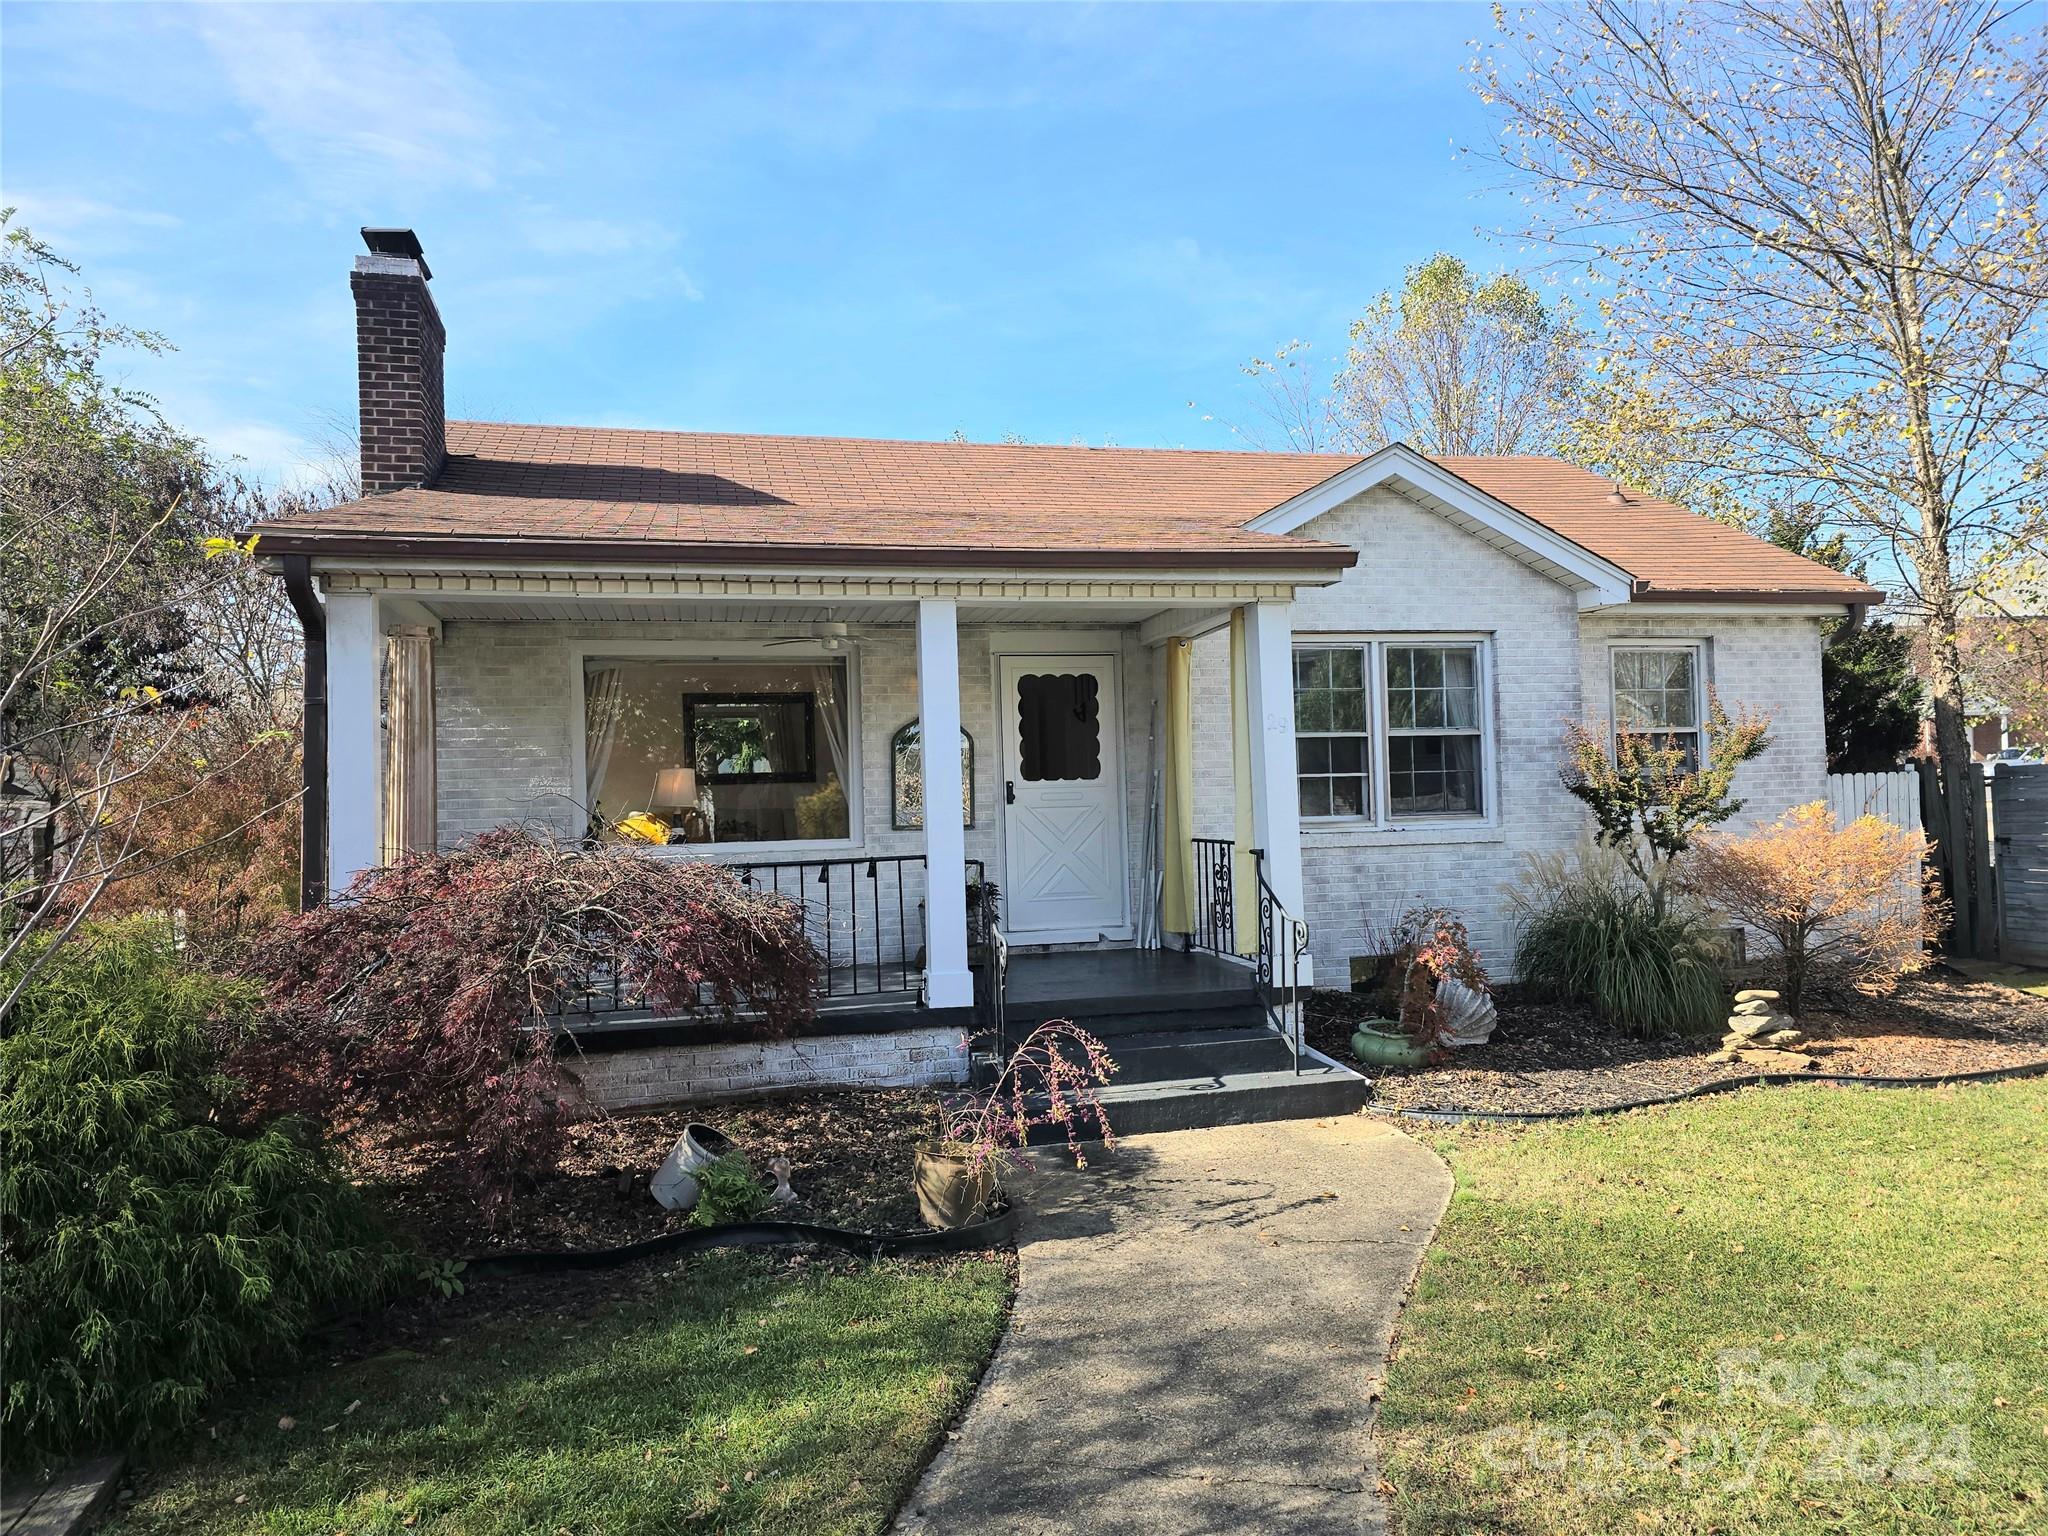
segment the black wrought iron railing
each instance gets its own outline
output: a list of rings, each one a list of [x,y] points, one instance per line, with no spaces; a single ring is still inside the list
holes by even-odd
[[[1266,1015],[1268,1024],[1291,1045],[1296,1072],[1300,1072],[1304,1038],[1302,1003],[1302,971],[1309,944],[1308,926],[1280,902],[1268,879],[1264,849],[1247,849],[1254,866],[1251,900],[1255,902],[1256,930],[1248,956],[1239,943],[1234,841],[1196,837],[1193,841],[1194,890],[1188,948],[1235,960],[1251,959],[1251,986]]]
[[[740,863],[725,865],[748,887],[781,895],[802,905],[806,931],[821,958],[821,1000],[913,1000],[922,988],[925,965],[925,906],[931,894],[922,853]],[[647,1010],[648,1003],[635,986],[628,966],[608,961],[594,968],[588,985],[557,1011],[574,1016]],[[965,889],[954,899],[966,902],[970,942],[984,929],[995,931],[993,888],[986,885],[983,861],[967,860]]]
[[[1013,1045],[1007,1019],[1008,944],[990,904],[984,902],[970,936],[972,947],[970,957],[974,984],[975,1050],[992,1050],[998,1064],[1007,1062]]]
[[[1305,1039],[1305,1020],[1301,965],[1310,947],[1308,926],[1281,903],[1267,879],[1262,851],[1252,850],[1257,864],[1258,917],[1258,945],[1254,968],[1254,988],[1267,1015],[1268,1025],[1289,1042],[1295,1074],[1301,1071]]]
[[[1229,839],[1199,838],[1192,839],[1192,865],[1193,887],[1189,949],[1233,957],[1239,954],[1236,944],[1234,860],[1235,843]]]
[[[735,864],[730,867],[746,886],[791,898],[804,906],[807,931],[822,958],[826,999],[916,992],[922,981],[923,904],[926,896],[925,861],[922,854]]]

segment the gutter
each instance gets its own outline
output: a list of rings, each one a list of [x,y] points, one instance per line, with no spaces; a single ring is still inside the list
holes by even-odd
[[[1846,607],[1868,607],[1883,603],[1886,595],[1879,590],[1866,588],[1828,589],[1790,589],[1776,590],[1655,587],[1638,580],[1631,592],[1632,603],[1822,604]]]
[[[302,911],[324,903],[327,883],[328,759],[327,634],[323,608],[314,592],[310,558],[303,554],[283,554],[280,563],[286,591],[303,629],[301,851],[300,894]]]
[[[256,528],[266,553],[286,557],[368,557],[551,560],[572,563],[646,563],[666,566],[703,565],[893,568],[1096,570],[1221,568],[1259,570],[1347,569],[1358,563],[1356,550],[1291,539],[1280,547],[1173,550],[1152,548],[1135,550],[841,545],[577,539],[501,539],[428,535],[382,535],[310,533],[287,524]]]

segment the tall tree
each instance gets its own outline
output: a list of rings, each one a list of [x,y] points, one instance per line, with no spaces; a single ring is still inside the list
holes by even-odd
[[[157,338],[116,325],[66,286],[76,271],[20,227],[8,227],[0,247],[0,792],[0,965],[40,927],[67,934],[110,887],[190,848],[163,849],[160,837],[211,775],[237,767],[276,726],[275,712],[221,726],[224,693],[259,670],[276,682],[275,643],[262,658],[253,637],[208,628],[229,617],[259,628],[263,595],[247,581],[245,549],[222,531],[221,487],[198,444],[165,423],[149,399],[112,383],[99,365],[109,349],[163,346]],[[15,989],[0,999],[3,1020],[35,967],[17,968]],[[237,823],[249,824],[275,807],[261,801],[243,806]]]
[[[1821,675],[1828,767],[1837,774],[1897,770],[1919,740],[1924,692],[1915,670],[1913,632],[1879,620],[1857,623],[1842,619],[1824,621]],[[1850,556],[1846,530],[1823,531],[1812,516],[1779,511],[1768,518],[1763,531],[1771,541],[1792,552],[1867,580],[1868,570]]]
[[[2048,425],[2048,247],[2040,230],[2048,168],[2048,44],[2000,0],[1699,0],[1684,6],[1592,0],[1502,24],[1478,66],[1480,91],[1502,113],[1501,154],[1538,191],[1536,236],[1585,255],[1604,292],[1607,344],[1661,399],[1686,401],[1702,418],[1673,448],[1698,473],[1736,485],[1754,502],[1813,512],[1896,573],[1927,627],[1932,705],[1961,927],[1973,909],[1967,789],[1971,770],[1957,628],[1999,547],[2035,547],[2048,532],[2030,473]]]
[[[1546,304],[1526,279],[1510,273],[1481,278],[1456,256],[1441,252],[1407,271],[1401,290],[1381,293],[1351,328],[1347,364],[1336,383],[1336,408],[1364,445],[1401,441],[1427,454],[1488,455],[1553,452],[1580,393],[1584,372],[1582,339],[1570,316]]]
[[[1584,340],[1568,312],[1545,304],[1535,288],[1517,274],[1479,276],[1455,255],[1440,253],[1408,269],[1401,288],[1381,292],[1351,326],[1346,363],[1329,384],[1311,365],[1309,343],[1291,340],[1268,358],[1255,358],[1242,369],[1259,386],[1258,421],[1231,429],[1255,447],[1308,452],[1366,453],[1397,440],[1430,455],[1553,453],[1582,393],[1585,376]]]

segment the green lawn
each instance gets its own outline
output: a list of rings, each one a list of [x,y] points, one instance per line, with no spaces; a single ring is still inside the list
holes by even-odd
[[[526,1533],[610,1536],[647,1532],[880,1532],[1000,1337],[1009,1294],[1005,1266],[982,1259],[941,1267],[881,1263],[845,1273],[726,1253],[694,1260],[672,1282],[630,1300],[475,1328],[423,1355],[405,1351],[270,1382],[217,1418],[218,1442],[200,1435],[187,1460],[167,1466],[112,1531],[134,1533]]]
[[[1463,1133],[1442,1140],[1458,1188],[1404,1321],[1383,1407],[1386,1460],[1403,1536],[1456,1532],[1981,1532],[2048,1529],[2048,1082],[2032,1080],[1976,1088],[1920,1091],[1767,1090],[1512,1135]]]
[[[2039,997],[2048,998],[2048,971],[2004,964],[1994,961],[1984,961],[1951,957],[1947,962],[1973,980],[1993,982]]]

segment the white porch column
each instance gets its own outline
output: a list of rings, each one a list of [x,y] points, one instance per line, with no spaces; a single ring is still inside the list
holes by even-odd
[[[393,862],[410,852],[433,852],[437,842],[437,756],[434,672],[435,626],[425,624],[401,624],[389,629],[386,645],[389,680],[388,722],[381,862]]]
[[[1245,607],[1253,833],[1256,846],[1264,851],[1266,878],[1279,902],[1298,918],[1306,920],[1302,875],[1294,713],[1291,602],[1261,601]],[[1310,980],[1308,959],[1304,956],[1302,981]]]
[[[951,599],[922,599],[918,604],[917,646],[926,870],[926,1003],[932,1008],[973,1006],[973,985],[967,962],[965,842],[961,817],[957,813],[963,792],[958,744],[961,735],[957,604]]]
[[[339,897],[359,872],[379,866],[381,823],[380,807],[379,674],[383,643],[374,593],[336,592],[327,596],[329,896]]]

